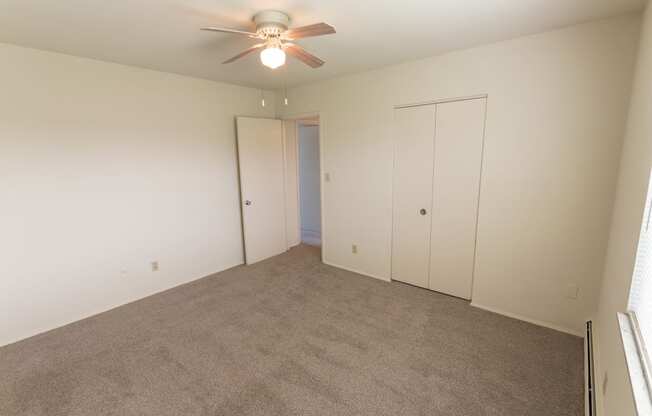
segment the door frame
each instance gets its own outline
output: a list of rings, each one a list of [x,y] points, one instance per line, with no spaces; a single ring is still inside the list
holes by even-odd
[[[325,230],[325,217],[324,202],[325,188],[324,149],[325,127],[325,113],[320,111],[293,113],[279,117],[283,121],[295,121],[295,128],[297,164],[297,195],[298,213],[297,217],[299,233],[301,232],[300,186],[299,173],[299,149],[298,126],[298,121],[310,118],[319,118],[319,157],[320,165],[319,169],[320,181],[320,212],[321,234],[321,254],[320,252],[321,261],[324,262],[324,256],[327,240]],[[286,142],[286,136],[284,131],[283,138],[284,149]]]

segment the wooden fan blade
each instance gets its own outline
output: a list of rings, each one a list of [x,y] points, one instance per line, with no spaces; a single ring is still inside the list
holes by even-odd
[[[259,36],[257,33],[245,31],[234,29],[225,28],[209,27],[203,27],[205,28],[201,28],[201,30],[208,31],[212,31],[225,33],[236,34],[244,35],[255,38],[258,38]]]
[[[325,62],[319,58],[311,54],[301,47],[295,44],[289,43],[283,44],[283,48],[287,53],[313,68],[317,68],[323,65]]]
[[[227,64],[233,62],[238,59],[239,59],[252,52],[265,46],[265,45],[266,44],[262,43],[253,46],[245,50],[239,54],[221,63],[223,64]]]
[[[281,35],[283,39],[291,40],[309,37],[320,36],[325,35],[332,34],[336,33],[335,28],[325,23],[319,23],[310,25],[296,28],[289,29]]]

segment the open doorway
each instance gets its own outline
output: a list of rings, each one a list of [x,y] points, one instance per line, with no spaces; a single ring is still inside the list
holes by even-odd
[[[323,233],[321,151],[322,128],[319,115],[303,115],[283,120],[286,174],[286,206],[287,244],[288,248],[301,244],[322,247],[324,239]]]
[[[320,157],[319,118],[306,120],[297,120],[298,167],[299,205],[299,215],[300,237],[302,243],[315,246],[321,246],[321,216]]]
[[[283,120],[237,116],[236,120],[245,262],[251,264],[279,254],[301,244],[322,248],[324,239],[322,230],[323,226],[322,204],[321,139],[322,134],[319,115],[312,115]]]

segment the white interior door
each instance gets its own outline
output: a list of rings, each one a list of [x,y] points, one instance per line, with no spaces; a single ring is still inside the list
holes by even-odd
[[[393,195],[392,279],[401,281],[422,287],[428,288],[431,222],[430,209],[432,202],[433,158],[433,139],[435,131],[435,105],[395,109],[394,131],[395,149]]]
[[[476,239],[476,231],[485,119],[485,99],[470,100],[437,104],[434,160],[432,222],[430,265],[430,289],[467,299],[471,298]]]
[[[287,247],[293,247],[301,243],[300,231],[299,206],[299,190],[298,159],[297,124],[296,120],[283,120],[283,125],[285,156],[285,171],[286,220]]]
[[[236,119],[243,221],[245,253],[245,260],[248,265],[286,251],[287,247],[286,228],[283,141],[281,120],[242,117]]]

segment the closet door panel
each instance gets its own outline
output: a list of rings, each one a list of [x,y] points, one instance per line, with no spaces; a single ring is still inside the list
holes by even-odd
[[[435,105],[395,109],[394,129],[395,153],[394,165],[392,275],[392,279],[423,287],[428,288],[431,219],[430,212],[432,197],[433,153],[435,124]]]
[[[436,131],[435,136],[431,244],[429,289],[467,299],[471,297],[475,251],[477,218],[485,118],[485,99],[470,100],[438,104],[436,111]]]

